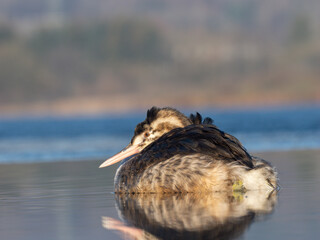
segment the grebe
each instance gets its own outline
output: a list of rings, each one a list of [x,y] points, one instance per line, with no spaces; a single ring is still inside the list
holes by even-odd
[[[218,129],[210,118],[203,119],[199,113],[195,115],[191,114],[189,118],[175,109],[167,107],[163,108],[152,107],[148,110],[146,119],[136,126],[133,137],[129,145],[121,151],[101,164],[100,168],[108,166],[123,160],[115,175],[115,193],[165,193],[230,191],[262,189],[272,190],[277,187],[276,171],[269,163],[261,159],[250,156],[237,138]]]

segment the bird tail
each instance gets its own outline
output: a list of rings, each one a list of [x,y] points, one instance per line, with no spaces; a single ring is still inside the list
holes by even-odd
[[[260,158],[252,156],[253,165],[253,169],[247,170],[246,174],[242,175],[243,186],[248,190],[255,190],[260,189],[273,190],[279,188],[278,184],[277,173],[274,167],[268,162]]]

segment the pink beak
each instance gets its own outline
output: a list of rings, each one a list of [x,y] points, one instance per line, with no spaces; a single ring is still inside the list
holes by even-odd
[[[129,144],[129,145],[118,153],[113,156],[102,163],[99,167],[100,168],[106,167],[116,163],[128,157],[138,153],[141,151],[138,146],[136,146]]]

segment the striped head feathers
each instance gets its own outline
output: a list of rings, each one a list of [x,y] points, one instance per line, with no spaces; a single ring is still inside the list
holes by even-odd
[[[210,118],[205,118],[202,122],[202,117],[199,113],[191,114],[189,118],[177,110],[170,107],[162,108],[153,107],[147,111],[147,116],[145,120],[137,125],[135,129],[134,135],[131,141],[131,144],[140,144],[144,148],[148,145],[156,140],[166,133],[176,128],[182,128],[192,124],[212,124],[213,120]]]
[[[147,111],[147,115],[145,120],[138,124],[135,129],[133,138],[131,140],[130,144],[120,152],[103,163],[100,167],[106,167],[132,155],[136,154],[140,152],[146,147],[150,144],[158,139],[163,135],[169,132],[174,129],[179,128],[183,128],[189,125],[194,124],[212,124],[212,119],[208,118],[202,120],[202,116],[198,113],[194,114],[191,114],[189,118],[177,110],[173,108],[168,107],[162,108],[153,107]]]

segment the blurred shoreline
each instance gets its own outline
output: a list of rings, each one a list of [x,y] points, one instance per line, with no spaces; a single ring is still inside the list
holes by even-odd
[[[189,1],[187,5],[182,1],[149,1],[141,0],[120,2],[115,0],[105,1],[95,0],[88,5],[82,1],[73,1],[70,6],[63,1],[53,0],[48,5],[39,0],[13,1],[0,1],[0,12],[3,16],[0,20],[0,114],[13,116],[30,115],[83,115],[143,111],[153,105],[181,108],[258,108],[289,105],[320,104],[320,43],[319,16],[320,2],[312,0],[303,3],[286,1],[279,3],[275,0],[255,3],[249,0],[205,1]]]
[[[72,98],[63,100],[49,101],[38,101],[34,103],[16,104],[10,104],[0,105],[0,116],[3,117],[36,116],[65,116],[88,115],[115,114],[121,114],[134,112],[136,111],[143,112],[153,106],[165,107],[166,106],[182,109],[188,109],[192,108],[201,109],[211,108],[216,109],[237,110],[245,109],[272,108],[296,106],[320,105],[320,100],[308,101],[280,100],[276,98],[270,99],[267,103],[265,99],[237,99],[236,97],[227,99],[221,98],[211,102],[205,99],[198,98],[197,100],[189,101],[186,99],[174,100],[167,97],[160,99],[154,99],[147,101],[144,99],[137,97],[137,99],[131,96],[124,96],[117,98],[85,98]]]

